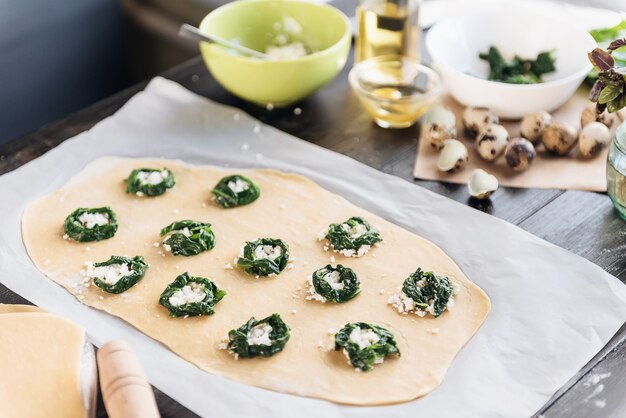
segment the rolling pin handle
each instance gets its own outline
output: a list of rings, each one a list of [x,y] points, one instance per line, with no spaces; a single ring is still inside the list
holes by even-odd
[[[124,340],[114,340],[100,347],[97,353],[98,366],[100,379],[100,384],[105,407],[110,418],[156,418],[160,417],[152,389],[140,364],[130,345]]]

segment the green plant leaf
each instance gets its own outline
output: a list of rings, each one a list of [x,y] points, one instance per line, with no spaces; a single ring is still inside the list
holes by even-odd
[[[607,104],[612,101],[619,96],[622,92],[623,86],[614,83],[605,86],[601,91],[598,98],[597,102],[601,104]]]
[[[626,20],[624,20],[615,26],[610,28],[605,28],[601,29],[591,30],[590,33],[594,40],[599,43],[604,42],[609,42],[616,39],[620,37],[625,30],[626,32]]]

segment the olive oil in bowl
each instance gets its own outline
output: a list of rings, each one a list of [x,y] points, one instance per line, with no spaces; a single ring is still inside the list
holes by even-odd
[[[378,125],[384,128],[407,128],[414,124],[430,107],[441,91],[441,84],[438,75],[431,69],[422,65],[415,59],[397,56],[383,56],[366,60],[354,66],[350,73],[349,78],[352,87],[366,110]]]

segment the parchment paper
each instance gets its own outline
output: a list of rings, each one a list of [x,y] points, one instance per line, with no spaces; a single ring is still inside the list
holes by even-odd
[[[294,138],[258,122],[239,111],[202,99],[172,82],[158,78],[110,118],[15,171],[0,177],[0,282],[50,312],[60,314],[84,326],[97,346],[113,338],[125,338],[134,346],[152,384],[198,414],[215,417],[391,417],[527,417],[536,411],[608,341],[626,319],[626,286],[590,262],[535,237],[514,226],[345,157]],[[492,312],[481,329],[455,359],[442,385],[430,395],[409,403],[382,407],[349,407],[254,388],[202,372],[120,320],[79,304],[74,297],[38,272],[28,258],[20,238],[20,216],[27,203],[60,187],[87,163],[102,155],[179,158],[191,163],[250,167],[254,166],[271,167],[304,174],[330,190],[344,195],[347,199],[435,242],[456,261],[463,271],[491,296]]]
[[[481,168],[496,176],[501,186],[526,188],[575,189],[602,192],[606,191],[606,162],[608,146],[598,155],[592,158],[584,158],[579,155],[577,147],[564,157],[557,157],[547,154],[542,145],[536,146],[537,157],[529,169],[521,173],[515,172],[507,166],[504,156],[492,163],[482,159],[476,149],[474,140],[464,133],[462,121],[463,106],[447,95],[442,98],[441,103],[451,108],[457,116],[457,128],[459,139],[468,147],[469,157],[467,165],[463,170],[451,173],[443,173],[437,170],[436,163],[439,153],[425,141],[419,141],[418,149],[414,171],[414,177],[427,180],[437,180],[465,184],[474,168]],[[580,88],[569,101],[552,114],[555,122],[568,123],[580,131],[580,118],[582,111],[589,102],[585,91]],[[509,132],[511,138],[520,137],[519,120],[500,122]],[[613,124],[611,134],[617,128],[618,122]]]

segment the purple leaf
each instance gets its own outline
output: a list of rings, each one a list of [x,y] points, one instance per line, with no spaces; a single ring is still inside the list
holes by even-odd
[[[589,93],[589,99],[593,102],[597,102],[601,91],[605,86],[605,83],[600,80],[596,80],[596,81],[591,89]]]
[[[611,52],[626,45],[626,38],[622,39],[618,39],[611,42],[608,48],[608,51]]]
[[[615,63],[611,55],[607,52],[599,48],[597,48],[588,54],[589,59],[595,68],[599,71],[607,71],[613,67]]]

